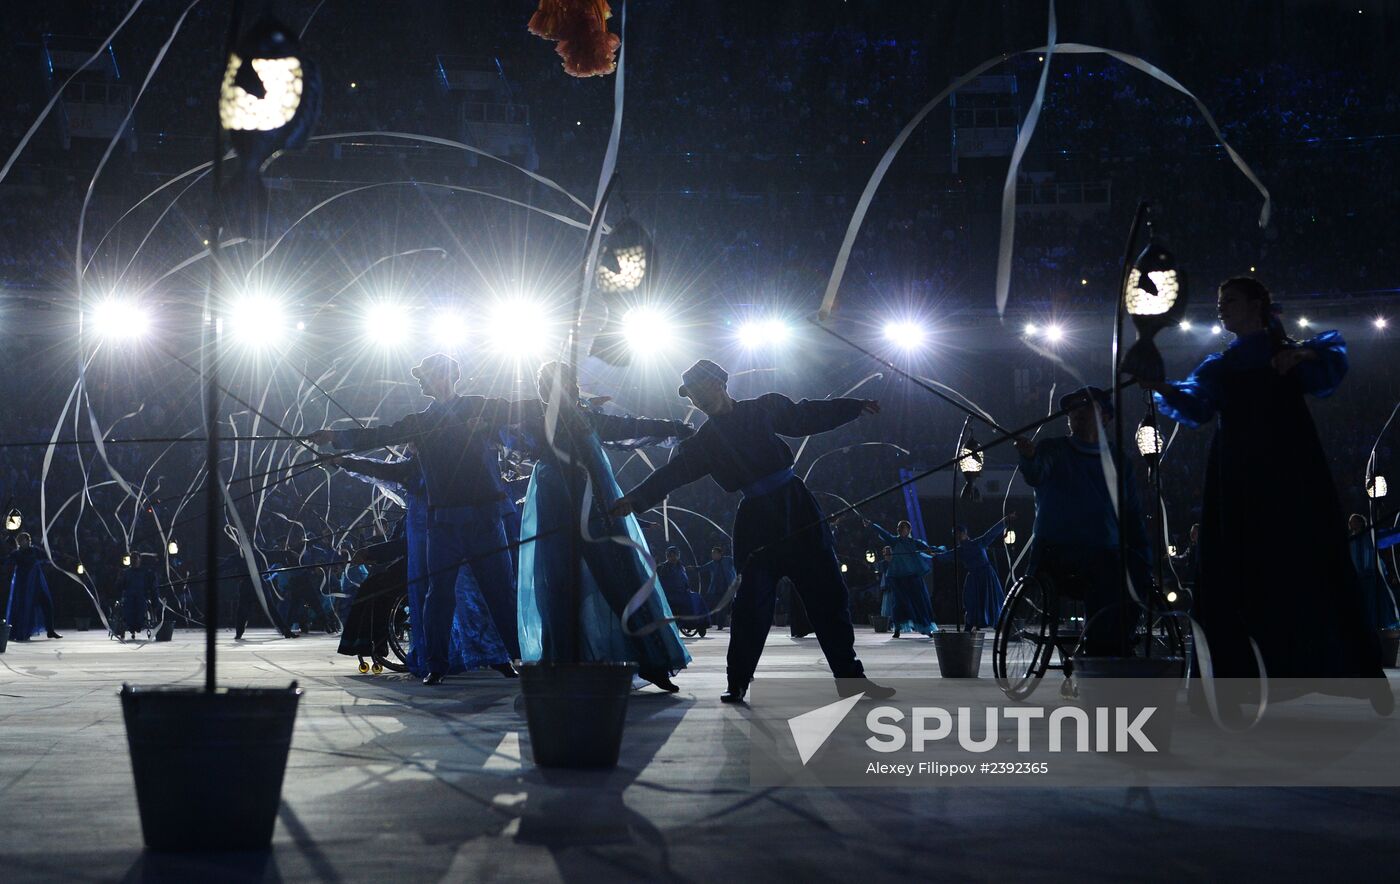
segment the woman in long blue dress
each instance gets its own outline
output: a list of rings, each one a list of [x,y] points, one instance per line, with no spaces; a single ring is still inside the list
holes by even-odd
[[[1002,539],[1005,534],[1007,523],[1014,515],[1000,521],[978,537],[972,538],[966,525],[957,525],[957,556],[959,564],[966,570],[963,591],[964,625],[969,631],[994,626],[1000,615],[1004,594],[1003,585],[988,555],[988,547]],[[934,556],[939,561],[951,561],[954,552],[948,550]]]
[[[1237,336],[1223,352],[1209,355],[1185,381],[1150,384],[1162,413],[1193,428],[1219,418],[1206,469],[1200,548],[1200,573],[1193,613],[1205,634],[1215,677],[1332,678],[1372,676],[1383,679],[1378,634],[1366,628],[1362,596],[1348,550],[1345,524],[1329,467],[1304,396],[1326,397],[1337,389],[1347,369],[1345,341],[1333,330],[1300,343],[1288,339],[1273,312],[1270,292],[1255,279],[1235,277],[1219,286],[1218,310],[1223,327]],[[1390,694],[1376,681],[1372,702],[1387,707]],[[1266,671],[1259,673],[1251,643],[1256,645]],[[1270,699],[1280,696],[1271,685]]]
[[[579,400],[575,371],[553,362],[540,369],[539,388],[545,405],[558,390],[563,400],[552,445],[545,411],[528,414],[521,425],[520,442],[539,458],[529,484],[522,512],[518,612],[523,661],[601,661],[637,663],[640,677],[668,691],[679,690],[669,679],[690,661],[665,598],[657,583],[654,567],[642,553],[646,544],[635,517],[611,518],[607,511],[622,495],[601,442],[628,444],[688,436],[694,431],[682,422],[614,416],[570,406]],[[593,540],[580,543],[579,588],[571,591],[570,533],[580,521],[571,504],[565,476],[554,446],[577,455],[587,472],[593,493],[587,526]],[[622,616],[631,597],[650,584],[649,594],[623,630]],[[608,539],[616,534],[628,538],[630,544]]]
[[[428,673],[422,655],[425,639],[421,613],[426,592],[427,530],[428,507],[421,471],[414,457],[392,462],[345,455],[334,460],[351,475],[377,481],[386,485],[405,501],[404,548],[409,606],[410,643],[405,664],[411,673],[421,678]],[[478,589],[472,583],[467,569],[462,569],[456,584],[456,607],[452,626],[448,674],[484,668],[495,669],[510,678],[515,675],[509,655]]]
[[[930,562],[933,555],[943,551],[941,547],[935,548],[912,536],[912,525],[907,521],[899,521],[895,533],[891,533],[871,521],[867,523],[880,539],[892,549],[892,556],[886,570],[886,582],[894,597],[893,632],[891,638],[897,638],[905,631],[922,633],[930,637],[938,630],[933,617],[930,597],[924,578],[931,570]]]

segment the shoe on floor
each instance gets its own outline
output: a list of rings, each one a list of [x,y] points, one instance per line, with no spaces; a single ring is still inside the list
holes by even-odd
[[[54,631],[51,630],[47,632],[47,638],[52,639],[62,639],[63,636]]]
[[[721,702],[728,704],[743,704],[745,701],[744,697],[745,692],[730,688],[720,695]]]
[[[426,686],[434,686],[440,684],[444,681],[444,676],[442,673],[434,672],[429,672],[422,680],[422,684]]]
[[[838,694],[843,697],[848,697],[863,693],[867,699],[886,699],[894,696],[896,692],[894,688],[879,685],[863,677],[858,678],[838,678],[836,682]]]

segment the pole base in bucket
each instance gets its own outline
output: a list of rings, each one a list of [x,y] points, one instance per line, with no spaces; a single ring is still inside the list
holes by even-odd
[[[1110,718],[1126,716],[1127,723],[1142,719],[1141,732],[1157,754],[1170,751],[1178,694],[1183,685],[1184,659],[1178,656],[1130,657],[1109,657],[1075,656],[1071,666],[1081,705],[1087,710],[1106,709]],[[1131,754],[1145,754],[1150,751],[1133,741],[1128,741],[1123,750]]]
[[[979,676],[985,641],[985,634],[979,631],[975,632],[945,630],[934,633],[933,640],[941,676],[947,678],[975,678]]]
[[[884,633],[889,631],[890,627],[890,618],[880,615],[870,615],[869,619],[869,623],[876,633]]]
[[[534,764],[543,767],[574,768],[611,768],[617,765],[635,664],[607,662],[564,663],[527,662],[521,667],[520,678]]]
[[[3,654],[6,650],[11,630],[10,624],[6,621],[0,620],[0,654]]]
[[[270,847],[300,692],[294,682],[286,689],[231,689],[210,693],[201,689],[122,686],[121,699],[145,845],[154,850],[192,852],[261,850]]]

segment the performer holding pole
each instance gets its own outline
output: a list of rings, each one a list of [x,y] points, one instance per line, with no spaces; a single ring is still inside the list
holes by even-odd
[[[843,695],[864,692],[867,697],[887,698],[895,691],[868,681],[855,651],[847,593],[828,526],[818,503],[793,471],[793,451],[780,436],[800,437],[828,431],[879,410],[878,401],[847,398],[796,402],[776,392],[745,400],[734,400],[727,390],[728,373],[713,361],[700,360],[683,374],[679,393],[709,418],[694,435],[680,444],[673,458],[616,503],[612,512],[619,516],[651,508],[673,490],[710,475],[723,489],[744,494],[734,521],[734,556],[740,564],[740,585],[733,603],[728,658],[728,689],[720,698],[725,703],[742,702],[753,677],[772,621],[776,584],[782,576],[791,577],[810,616],[823,651]]]

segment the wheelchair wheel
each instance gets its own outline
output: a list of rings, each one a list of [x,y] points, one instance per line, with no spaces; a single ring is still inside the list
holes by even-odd
[[[370,663],[362,658],[358,662],[358,670],[360,674],[367,674],[370,670]]]
[[[392,672],[407,672],[406,660],[411,646],[410,613],[407,594],[403,593],[396,599],[391,607],[387,625],[387,634],[386,639],[387,653],[382,656],[376,656],[376,662]]]
[[[1046,671],[1055,650],[1059,621],[1058,605],[1054,600],[1053,590],[1042,580],[1028,576],[1017,581],[1008,594],[995,629],[992,660],[994,676],[999,686],[1010,699],[1023,700],[1029,697],[1038,686]]]

